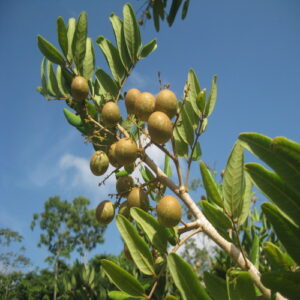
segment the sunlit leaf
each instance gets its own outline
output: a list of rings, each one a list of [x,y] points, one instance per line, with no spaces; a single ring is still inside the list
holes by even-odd
[[[99,90],[95,92],[98,93],[108,100],[115,99],[117,96],[119,92],[119,88],[117,84],[106,72],[101,69],[98,69],[96,72],[96,79],[98,80],[99,86]]]
[[[204,115],[208,117],[209,116],[210,116],[214,109],[216,103],[217,97],[217,85],[216,80],[217,82],[217,77],[218,76],[214,75],[212,80],[211,89],[208,98],[205,108]]]
[[[57,31],[59,44],[65,56],[66,57],[67,57],[68,51],[68,44],[67,29],[65,25],[64,21],[62,17],[58,17],[57,20]]]
[[[93,45],[92,40],[91,38],[87,38],[86,43],[86,47],[85,56],[83,62],[83,71],[82,75],[88,80],[91,78],[94,72],[95,64],[95,57]]]
[[[68,22],[67,34],[68,44],[68,51],[67,58],[70,62],[73,58],[73,56],[72,47],[73,41],[76,28],[76,19],[74,18],[70,18]]]
[[[243,195],[243,203],[242,205],[241,212],[238,218],[238,225],[241,226],[246,220],[249,215],[251,204],[251,202],[253,194],[252,189],[253,185],[248,174],[245,174],[245,187]]]
[[[147,57],[148,56],[157,49],[157,39],[154,39],[147,44],[143,46],[140,53],[140,57],[143,58]]]

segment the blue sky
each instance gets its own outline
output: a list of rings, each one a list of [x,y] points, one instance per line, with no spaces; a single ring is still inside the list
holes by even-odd
[[[212,75],[218,74],[219,95],[215,112],[210,118],[207,130],[201,140],[204,161],[220,170],[224,168],[229,153],[240,132],[251,131],[259,132],[272,137],[282,135],[300,142],[299,122],[300,96],[300,17],[300,3],[296,0],[253,0],[249,1],[233,0],[193,0],[186,21],[177,18],[171,29],[164,23],[157,34],[151,21],[142,28],[143,42],[147,42],[154,37],[158,37],[158,49],[153,55],[139,64],[127,84],[126,89],[136,87],[156,94],[159,90],[157,71],[161,72],[163,83],[170,83],[172,89],[180,99],[189,68],[193,68],[198,75],[201,86],[209,88]],[[101,34],[113,41],[113,34],[108,17],[112,11],[121,17],[124,1],[91,1],[64,0],[42,1],[37,0],[19,1],[0,2],[1,68],[0,77],[1,87],[0,132],[1,136],[0,157],[0,225],[19,231],[23,235],[27,254],[35,265],[44,266],[43,260],[47,254],[45,250],[36,248],[39,232],[31,232],[29,227],[33,213],[42,211],[44,201],[54,195],[60,195],[62,199],[72,200],[75,196],[84,195],[90,199],[93,208],[114,185],[113,179],[103,190],[97,187],[98,179],[89,174],[88,161],[92,151],[91,146],[84,144],[81,136],[66,123],[62,111],[65,104],[57,102],[48,102],[34,90],[40,83],[39,70],[42,57],[36,45],[36,37],[39,33],[57,46],[55,19],[60,15],[66,20],[71,17],[77,17],[82,10],[86,10],[89,17],[89,36],[94,39]],[[100,245],[94,253],[119,253],[122,247],[116,227],[112,224],[106,231],[106,244]],[[107,68],[99,50],[96,45],[97,65]],[[191,177],[199,177],[199,170],[196,163]],[[132,5],[137,9],[141,6],[142,1],[132,0]],[[153,155],[159,160],[158,152],[153,151]],[[247,159],[253,158],[247,154]]]

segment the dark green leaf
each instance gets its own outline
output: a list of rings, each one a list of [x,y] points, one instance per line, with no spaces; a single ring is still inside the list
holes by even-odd
[[[137,22],[135,14],[133,9],[129,3],[128,3],[124,6],[123,11],[123,25],[124,31],[125,41],[132,63],[135,64],[138,58],[138,54],[141,47],[142,46],[140,33],[139,26]]]
[[[188,11],[189,5],[190,0],[185,0],[184,5],[183,3],[182,14],[182,19],[185,19]]]
[[[197,275],[191,266],[175,253],[170,253],[167,258],[168,266],[172,277],[176,286],[180,292],[183,300],[212,300],[207,293],[207,292],[200,282]]]
[[[300,245],[300,231],[299,227],[295,224],[287,217],[283,213],[278,207],[270,203],[262,203],[262,209],[266,216],[268,220],[272,225],[279,239],[287,251],[290,256],[300,265],[300,251],[299,253]]]
[[[95,92],[105,97],[104,98],[104,99],[109,100],[116,99],[116,98],[118,94],[119,90],[117,83],[104,71],[102,69],[98,69],[96,72],[96,77],[98,81],[99,85],[99,90]]]
[[[76,19],[74,18],[70,18],[68,22],[67,36],[68,42],[68,53],[67,58],[70,62],[73,58],[73,56],[72,47],[73,41],[76,28]]]
[[[101,263],[101,264],[105,272],[110,279],[119,289],[128,294],[132,296],[143,296],[145,293],[143,288],[139,281],[129,273],[114,263],[108,260],[102,258]]]
[[[184,104],[184,108],[189,118],[194,130],[196,130],[198,128],[200,119],[199,118],[195,112],[192,106],[191,102],[187,101]]]
[[[151,215],[144,211],[138,208],[131,208],[130,211],[131,215],[133,218],[141,227],[146,234],[152,245],[157,249],[163,254],[165,254],[167,249],[167,243],[169,234],[168,233],[165,227],[159,224],[157,220]]]
[[[49,61],[47,61],[47,76],[48,78],[47,83],[47,87],[48,93],[54,97],[58,98],[62,95],[61,94],[59,90],[57,81],[53,66],[53,64]]]
[[[62,17],[58,17],[57,20],[57,31],[59,44],[65,56],[66,57],[67,57],[68,51],[68,44],[67,29],[65,25],[64,21]]]
[[[64,57],[62,55],[56,48],[56,47],[51,44],[50,42],[45,39],[40,35],[38,35],[38,46],[40,50],[45,57],[52,62],[60,65],[64,65],[65,63]]]
[[[203,114],[205,109],[206,103],[206,89],[202,89],[200,93],[198,93],[196,100],[198,107],[201,113]]]
[[[40,70],[41,72],[41,79],[42,89],[43,95],[47,96],[48,95],[47,86],[47,81],[45,71],[46,65],[46,61],[45,56],[42,61]]]
[[[182,0],[173,0],[171,5],[167,20],[170,27],[173,23],[175,19],[177,13],[182,2]]]
[[[87,38],[86,43],[86,47],[85,56],[83,62],[83,71],[82,75],[88,80],[91,79],[92,76],[94,72],[95,64],[95,58],[93,44],[91,38]]]
[[[118,229],[122,236],[136,265],[143,274],[150,275],[154,275],[155,273],[153,265],[153,258],[148,246],[145,242],[141,237],[134,226],[122,215],[118,215],[116,218],[116,222]]]
[[[72,51],[75,64],[77,68],[78,73],[81,75],[83,74],[83,63],[85,55],[86,48],[87,30],[88,23],[87,16],[86,12],[82,11],[80,14],[77,21],[76,27],[72,44]]]
[[[236,219],[240,216],[243,205],[244,181],[244,171],[243,169],[244,165],[244,161],[243,148],[238,141],[233,148],[227,163],[223,179],[223,184],[224,208],[225,212],[231,217]]]
[[[140,53],[140,57],[143,58],[147,57],[148,56],[154,51],[156,50],[157,46],[157,39],[154,39],[147,44],[143,46]]]
[[[210,116],[214,109],[216,103],[217,95],[217,85],[216,80],[217,82],[217,77],[218,76],[214,75],[212,81],[212,83],[210,93],[208,97],[208,100],[206,104],[204,114],[206,117]]]
[[[204,272],[204,279],[205,285],[207,289],[210,296],[215,300],[228,300],[226,284],[226,281],[223,279],[215,275],[208,272]]]
[[[159,21],[160,13],[160,7],[158,3],[160,2],[158,1],[154,1],[153,8],[152,6],[153,12],[153,18],[154,26],[157,32],[159,32],[160,28],[160,19]]]
[[[218,185],[215,179],[203,161],[200,161],[200,169],[202,177],[203,184],[207,194],[208,200],[213,202],[219,206],[223,208],[223,200],[219,190]]]
[[[262,283],[267,287],[271,289],[272,291],[281,293],[284,296],[291,300],[297,300],[299,299],[300,291],[300,273],[298,272],[282,272],[278,271],[276,272],[272,272],[264,273],[262,276]]]
[[[259,164],[255,163],[247,163],[246,166],[246,170],[249,174],[254,182],[261,191],[291,218],[300,226],[300,210],[299,197],[277,174],[270,171],[265,168]]]

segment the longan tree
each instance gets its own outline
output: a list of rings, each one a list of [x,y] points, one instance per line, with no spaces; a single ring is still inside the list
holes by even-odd
[[[174,299],[165,284],[166,278],[170,276],[183,299],[240,299],[239,295],[245,293],[245,286],[250,291],[244,298],[262,297],[270,300],[277,291],[290,296],[278,283],[283,278],[272,275],[266,278],[261,276],[259,263],[246,252],[240,240],[240,230],[247,219],[253,194],[252,189],[253,182],[259,186],[274,203],[278,204],[276,193],[270,193],[270,181],[260,184],[262,179],[255,170],[261,166],[244,165],[244,147],[263,160],[277,172],[286,174],[290,172],[299,179],[299,145],[289,140],[279,140],[274,148],[272,139],[258,134],[242,134],[230,153],[221,183],[217,182],[207,165],[202,160],[199,139],[206,130],[209,118],[215,107],[217,96],[217,76],[213,77],[209,92],[201,87],[195,71],[190,69],[180,98],[167,87],[162,85],[156,96],[148,92],[135,89],[124,91],[125,83],[136,64],[150,55],[157,47],[156,38],[143,45],[138,22],[130,3],[123,7],[123,19],[111,13],[110,19],[115,37],[115,45],[102,35],[95,40],[107,62],[111,74],[106,73],[103,69],[95,67],[95,57],[92,39],[87,36],[87,15],[83,11],[77,19],[71,18],[66,25],[62,17],[57,18],[58,40],[62,53],[42,36],[38,35],[38,46],[44,56],[41,68],[42,85],[37,90],[49,100],[65,101],[64,113],[68,122],[80,131],[85,140],[91,143],[95,151],[90,160],[91,172],[96,176],[103,176],[100,186],[111,176],[117,177],[115,201],[103,200],[96,209],[96,217],[100,225],[108,225],[114,219],[125,243],[127,255],[132,259],[138,270],[138,274],[131,274],[113,262],[105,259],[100,261],[109,279],[122,291],[113,291],[108,295],[113,299],[128,299],[132,297],[143,299]],[[177,254],[178,249],[190,238],[201,232],[205,233],[233,261],[226,275],[227,284],[221,277],[205,276],[203,285],[190,265]],[[292,187],[291,208],[280,205],[280,209],[269,203],[262,209],[274,228],[281,242],[294,261],[299,265],[299,255],[290,244],[291,240],[283,237],[279,224],[285,224],[299,244],[299,222],[294,211],[299,212],[299,188],[296,183]],[[198,205],[192,198],[188,189],[191,169],[193,165],[200,169],[207,198]],[[163,171],[148,154],[148,149],[154,145],[166,157]],[[270,174],[289,190],[290,184],[284,181],[293,179],[280,176]],[[193,218],[187,222],[183,220],[182,205]],[[132,174],[135,170],[141,173],[144,182],[135,181]],[[286,161],[296,162],[297,170],[284,168]],[[297,281],[300,274],[291,271],[287,277]],[[120,109],[121,100],[125,102],[126,113]],[[106,174],[110,164],[114,169],[112,173]],[[285,299],[281,294],[277,293],[275,299]],[[284,217],[285,213],[292,217],[292,221]],[[186,163],[186,173],[182,168],[182,163]],[[255,244],[259,251],[261,244]],[[279,246],[278,251],[284,251]]]

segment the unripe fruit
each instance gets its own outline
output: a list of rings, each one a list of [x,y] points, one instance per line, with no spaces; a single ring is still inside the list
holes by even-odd
[[[119,177],[117,181],[116,186],[117,193],[122,195],[123,196],[127,196],[134,185],[134,182],[132,177],[130,176],[121,176],[123,177]]]
[[[128,165],[133,163],[136,159],[138,155],[138,150],[136,142],[130,138],[123,138],[116,143],[115,149],[115,153],[118,163],[122,164],[123,165]]]
[[[112,202],[107,200],[106,200],[104,201],[103,201],[97,206],[96,211],[96,218],[100,225],[104,226],[108,224],[113,220],[115,212],[114,206]]]
[[[76,76],[73,80],[71,86],[71,91],[73,98],[77,101],[82,101],[86,99],[88,95],[89,91],[89,88],[87,80],[84,77],[80,76]]]
[[[109,165],[109,160],[105,152],[101,151],[97,151],[91,156],[90,161],[90,168],[92,173],[96,176],[100,176],[104,174],[107,170]]]
[[[156,209],[159,223],[167,227],[172,227],[176,226],[179,222],[182,216],[182,209],[180,204],[178,200],[174,197],[169,195],[162,198],[158,203]]]
[[[127,205],[127,201],[124,201],[120,206],[118,212],[118,214],[120,214],[127,218],[130,218],[130,211]]]
[[[139,119],[143,121],[147,121],[150,115],[154,112],[155,106],[155,98],[152,94],[147,92],[142,92],[135,104],[135,113],[138,119]]]
[[[116,145],[116,143],[113,144],[109,146],[107,154],[109,159],[110,164],[116,168],[118,168],[122,166],[118,161],[117,158],[115,151]]]
[[[151,114],[148,120],[148,128],[149,134],[152,140],[157,143],[159,144],[163,144],[167,142],[172,136],[173,126],[169,118],[165,113],[157,111]]]
[[[171,120],[175,115],[177,112],[177,100],[176,96],[172,91],[168,89],[164,89],[159,92],[156,98],[156,100],[155,111],[159,111],[163,112],[168,115],[168,116]]]
[[[103,120],[104,123],[109,127],[113,127],[120,121],[121,117],[120,110],[118,106],[115,102],[109,101],[111,102],[107,102],[103,107],[101,113]]]
[[[135,112],[135,104],[136,100],[140,97],[141,93],[138,89],[133,88],[129,90],[128,90],[125,96],[125,104],[127,111],[128,114],[134,114]]]
[[[128,208],[134,207],[138,207],[146,211],[149,209],[149,201],[148,197],[146,193],[142,188],[138,187],[134,187],[129,194],[127,200],[127,204]]]

